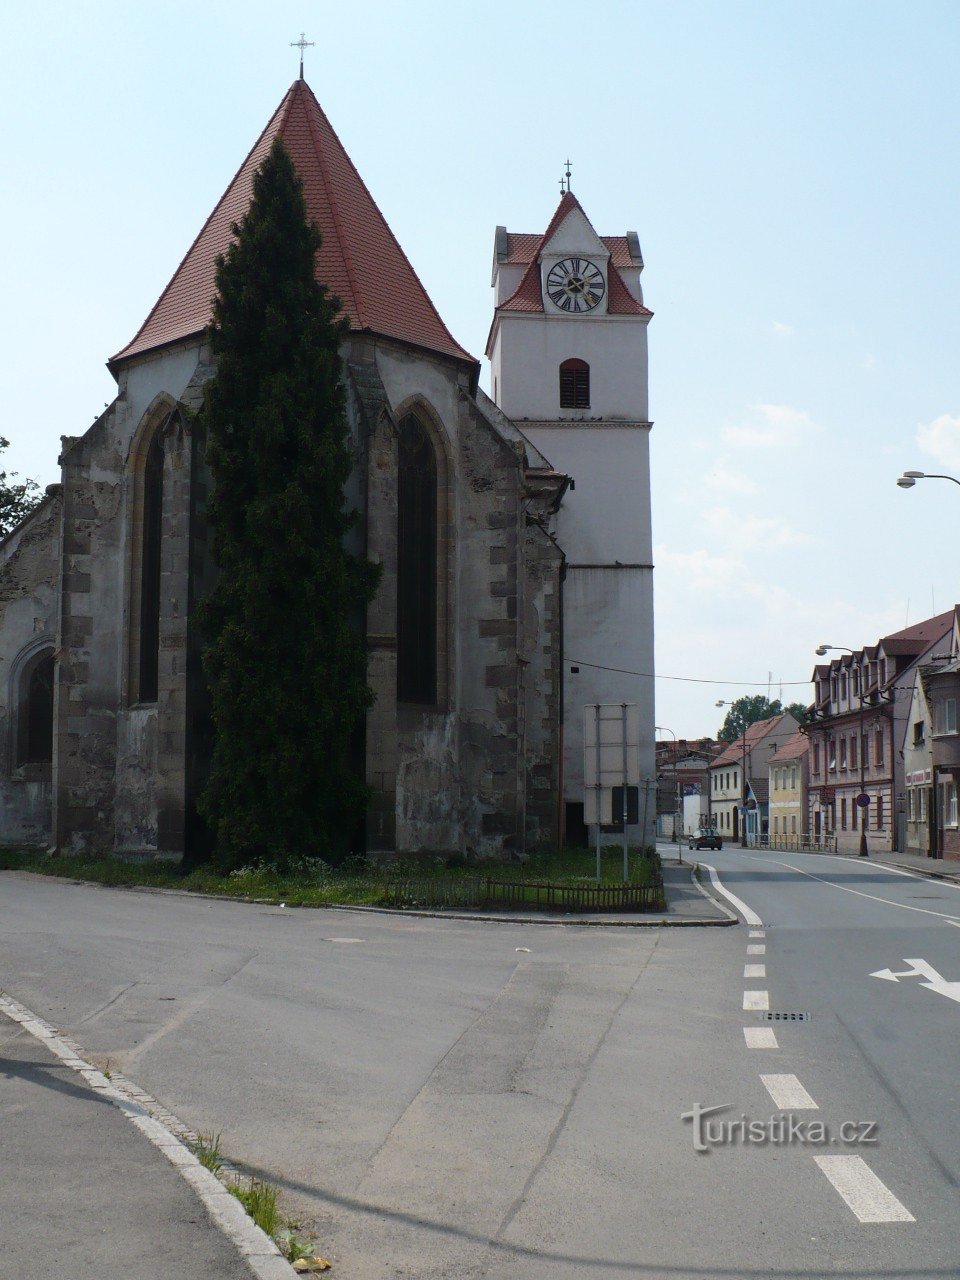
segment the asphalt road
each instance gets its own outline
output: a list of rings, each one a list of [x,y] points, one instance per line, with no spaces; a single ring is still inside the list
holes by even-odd
[[[0,986],[143,1086],[197,1130],[221,1130],[227,1155],[281,1184],[289,1206],[317,1223],[336,1277],[512,1280],[617,1275],[645,1277],[933,1277],[960,1275],[956,1077],[960,1004],[907,978],[894,982],[869,976],[878,969],[906,970],[904,957],[921,958],[947,979],[958,979],[960,889],[817,856],[756,858],[727,850],[707,858],[764,924],[759,928],[633,930],[484,924],[331,911],[300,911],[78,886],[7,873],[0,876]],[[687,1113],[696,1105],[730,1105],[719,1118],[765,1120],[808,1096],[819,1108],[797,1117],[877,1125],[878,1142],[863,1147],[730,1143],[697,1154]],[[775,1023],[742,1008],[745,990],[767,991],[771,1011],[810,1013],[803,1022]],[[750,1048],[744,1029],[774,1033],[778,1048]],[[826,1173],[815,1158],[825,1153],[849,1158]],[[778,1103],[760,1076],[796,1076],[776,1083]],[[746,964],[764,965],[764,976],[743,977]]]

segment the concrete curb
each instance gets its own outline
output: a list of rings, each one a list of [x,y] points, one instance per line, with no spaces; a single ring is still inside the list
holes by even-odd
[[[692,882],[700,892],[705,897],[728,918],[724,921],[715,922],[732,925],[739,925],[741,922],[739,916],[731,910],[722,902],[712,894],[703,886],[693,870],[691,873]],[[699,867],[699,862],[694,866]]]
[[[150,1096],[120,1075],[111,1074],[109,1079],[84,1058],[82,1049],[20,1003],[5,995],[0,995],[0,1013],[17,1023],[84,1080],[88,1087],[117,1107],[126,1117],[168,1160],[201,1200],[213,1225],[229,1239],[256,1280],[297,1280],[297,1273],[283,1257],[273,1240],[254,1223],[238,1200],[212,1172],[203,1166],[187,1144],[198,1136]],[[225,1163],[224,1168],[229,1174],[236,1172]]]
[[[110,885],[69,877],[50,876],[26,870],[8,870],[0,874],[24,875],[42,880],[111,891],[134,892],[165,896],[187,897],[200,900],[229,902],[244,906],[264,906],[287,910],[330,910],[380,914],[401,917],[465,921],[475,923],[505,923],[530,925],[637,928],[662,927],[725,927],[738,922],[737,918],[717,920],[705,917],[676,918],[663,915],[653,915],[640,919],[609,918],[605,916],[560,916],[547,918],[524,915],[509,915],[404,909],[353,904],[326,903],[312,904],[281,904],[265,899],[251,899],[165,887],[133,885]],[[723,911],[727,910],[698,885],[699,890]]]

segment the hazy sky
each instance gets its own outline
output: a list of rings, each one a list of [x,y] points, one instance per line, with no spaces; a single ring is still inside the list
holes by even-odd
[[[960,6],[954,3],[815,2],[487,0],[486,4],[216,0],[12,4],[0,3],[0,121],[5,156],[0,221],[0,345],[10,465],[46,484],[56,479],[59,434],[81,434],[114,393],[104,361],[131,338],[298,70],[290,40],[307,31],[307,78],[456,338],[480,356],[491,317],[490,267],[494,226],[541,232],[556,205],[563,159],[573,160],[573,187],[600,235],[637,229],[647,265],[642,281],[650,307],[651,396],[658,673],[726,683],[657,682],[657,721],[685,737],[716,730],[719,698],[808,678],[819,642],[859,646],[958,600],[960,491],[936,480],[902,493],[893,482],[904,468],[960,473],[958,245]],[[784,700],[807,699],[810,687],[784,684]]]

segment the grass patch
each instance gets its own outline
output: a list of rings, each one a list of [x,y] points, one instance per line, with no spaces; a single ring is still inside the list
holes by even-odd
[[[236,1184],[229,1186],[228,1190],[240,1201],[246,1211],[256,1224],[268,1235],[273,1238],[280,1224],[277,1206],[277,1188],[271,1184],[262,1182],[251,1178],[248,1185]]]
[[[457,882],[474,882],[479,877],[544,885],[591,886],[596,880],[595,852],[581,848],[532,855],[522,862],[474,862],[458,855],[372,864],[353,858],[337,869],[317,858],[303,858],[295,869],[284,873],[268,868],[251,866],[226,874],[205,867],[185,872],[178,864],[167,862],[136,862],[114,857],[89,857],[0,848],[0,870],[20,870],[111,886],[165,888],[289,906],[382,905],[391,902],[391,885],[402,879],[450,884],[455,900]],[[632,849],[630,855],[629,884],[657,886],[662,876],[656,851]],[[610,844],[602,848],[601,883],[608,886],[622,885],[622,847]]]
[[[202,1165],[217,1176],[223,1167],[224,1161],[221,1150],[221,1134],[201,1134],[197,1135],[196,1140],[190,1144],[192,1150]]]

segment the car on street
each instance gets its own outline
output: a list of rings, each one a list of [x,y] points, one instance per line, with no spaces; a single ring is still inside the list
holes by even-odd
[[[700,827],[689,838],[689,850],[713,849],[718,850],[722,849],[722,838],[719,832],[715,828]]]

